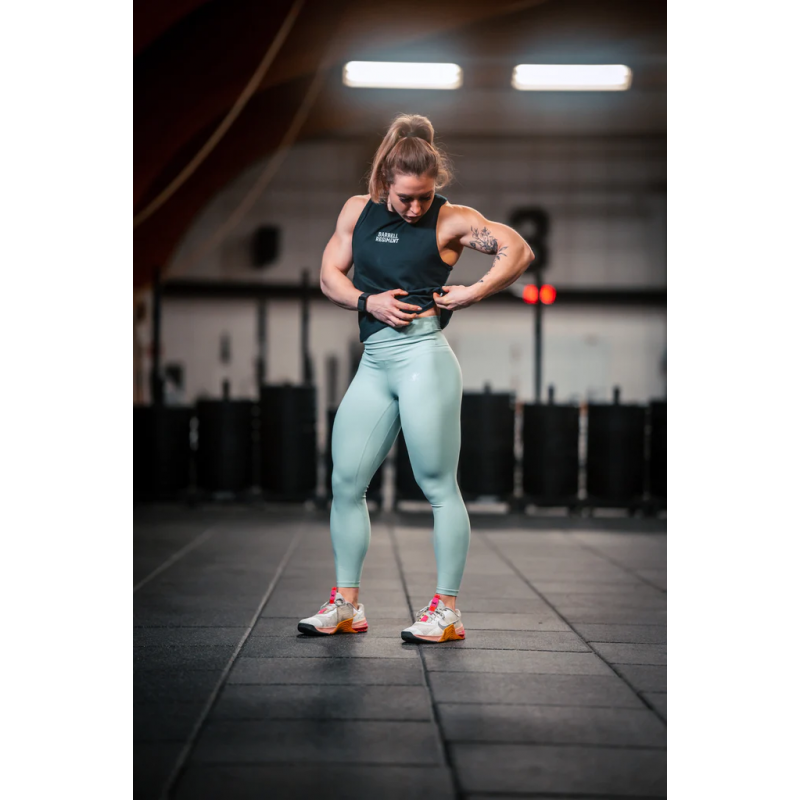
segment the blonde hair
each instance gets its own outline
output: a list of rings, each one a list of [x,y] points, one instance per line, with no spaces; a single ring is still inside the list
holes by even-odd
[[[429,119],[425,116],[401,114],[394,119],[374,156],[371,167],[368,188],[370,197],[374,203],[385,202],[388,195],[389,187],[393,182],[397,173],[415,176],[429,176],[435,178],[435,188],[438,189],[448,184],[452,177],[451,167],[447,155],[434,144],[434,129]]]

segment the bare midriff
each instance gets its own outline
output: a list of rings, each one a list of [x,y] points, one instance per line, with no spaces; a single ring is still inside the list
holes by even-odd
[[[438,317],[440,314],[440,309],[435,305],[432,307],[424,311],[418,313],[415,317],[419,318],[437,315]]]

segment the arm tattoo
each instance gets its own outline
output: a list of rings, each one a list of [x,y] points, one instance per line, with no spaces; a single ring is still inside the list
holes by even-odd
[[[469,243],[469,247],[488,254],[493,254],[497,253],[497,241],[492,235],[488,228],[484,227],[480,232],[477,228],[471,227],[471,231],[473,238]]]
[[[503,252],[509,248],[506,246],[502,246],[497,253],[495,258],[490,268],[485,277],[486,277],[494,266],[499,262],[502,257],[507,257],[507,253]],[[483,278],[482,278],[477,282],[483,282]],[[495,245],[496,248],[496,242]]]

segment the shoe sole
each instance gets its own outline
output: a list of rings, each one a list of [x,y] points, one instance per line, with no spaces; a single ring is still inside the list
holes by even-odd
[[[465,631],[463,628],[461,633],[456,632],[454,622],[444,630],[441,638],[431,637],[419,637],[408,631],[401,631],[401,638],[405,641],[409,642],[429,644],[438,643],[442,643],[448,641],[461,641],[465,639]]]
[[[317,628],[313,625],[309,623],[298,623],[298,630],[302,633],[314,636],[323,636],[332,635],[338,633],[364,633],[368,631],[368,626],[366,622],[354,625],[351,618],[340,623],[334,628]]]

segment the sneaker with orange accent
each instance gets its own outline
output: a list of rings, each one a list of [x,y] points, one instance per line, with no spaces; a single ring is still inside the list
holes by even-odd
[[[409,642],[426,643],[439,643],[452,640],[465,640],[465,630],[461,620],[461,613],[458,609],[454,610],[442,604],[440,596],[435,594],[429,605],[418,612],[416,623],[402,631],[401,635],[402,639]]]
[[[313,635],[329,635],[337,633],[362,633],[367,631],[368,627],[363,604],[354,605],[346,601],[338,591],[337,587],[333,587],[328,603],[321,608],[317,614],[301,620],[298,625],[298,630],[302,633]]]

